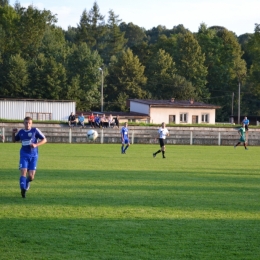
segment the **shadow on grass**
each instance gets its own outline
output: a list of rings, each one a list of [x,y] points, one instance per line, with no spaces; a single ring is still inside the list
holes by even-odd
[[[32,182],[31,188],[27,193],[26,201],[21,199],[18,181],[19,176],[13,172],[4,178],[4,187],[0,192],[1,196],[0,205],[21,205],[22,202],[26,205],[55,206],[94,207],[151,207],[166,208],[172,210],[186,210],[190,211],[195,210],[209,210],[213,211],[218,210],[226,212],[248,212],[253,215],[259,212],[259,186],[254,175],[249,175],[239,176],[227,174],[217,175],[213,173],[209,174],[198,173],[186,174],[174,172],[170,174],[146,171],[122,171],[118,172],[108,171],[88,171],[84,170],[75,172],[70,170],[58,171],[53,172],[41,170],[36,176],[35,181]],[[0,176],[4,173],[0,171]]]
[[[260,256],[259,248],[260,230],[259,222],[254,220],[248,221],[222,220],[178,219],[180,220],[166,219],[159,220],[151,219],[148,220],[138,219],[111,220],[106,218],[102,219],[50,219],[16,218],[8,219],[1,219],[1,232],[0,251],[2,260],[9,259],[112,259],[118,260],[147,259],[160,260],[170,259],[227,259],[231,260],[243,259],[258,260]]]

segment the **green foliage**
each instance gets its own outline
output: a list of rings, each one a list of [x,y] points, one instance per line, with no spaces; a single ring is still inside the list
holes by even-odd
[[[29,81],[29,78],[27,62],[18,54],[16,55],[12,55],[9,59],[7,64],[3,64],[4,69],[7,73],[3,76],[3,81],[4,83],[2,89],[2,93],[7,96],[12,97],[16,97],[17,95],[21,97],[26,97],[28,93],[26,92]]]
[[[196,98],[195,89],[190,82],[189,82],[183,77],[176,75],[176,67],[173,61],[171,56],[163,50],[159,48],[159,50],[154,56],[153,54],[151,58],[147,65],[146,74],[148,78],[147,85],[147,90],[151,95],[152,99],[169,99],[173,98],[180,99],[187,99]]]
[[[102,61],[97,51],[92,52],[86,43],[82,43],[77,46],[73,45],[68,55],[67,62],[68,91],[66,98],[71,99],[77,100],[77,109],[91,110],[96,107],[99,103],[100,99],[100,76],[98,68],[102,65]]]
[[[0,6],[2,6],[2,7],[9,4],[9,0],[0,0]]]
[[[39,49],[39,52],[44,53],[45,57],[50,58],[54,58],[56,62],[63,63],[61,64],[66,64],[67,56],[69,48],[69,47],[65,40],[64,34],[61,28],[57,27],[47,27],[44,34],[41,45]]]
[[[32,5],[25,8],[17,1],[13,8],[7,0],[1,0],[0,5],[0,98],[20,98],[27,97],[34,98],[69,99],[76,100],[78,110],[99,110],[101,77],[98,68],[102,66],[104,73],[104,94],[106,109],[127,111],[126,98],[153,98],[168,99],[172,97],[179,99],[186,99],[193,98],[198,101],[222,106],[217,111],[217,121],[228,121],[231,113],[237,106],[237,97],[238,82],[241,86],[241,114],[254,115],[259,115],[260,80],[259,75],[260,66],[259,57],[259,24],[255,24],[255,33],[242,35],[238,38],[234,33],[221,26],[213,26],[208,28],[203,22],[197,33],[192,33],[181,24],[168,29],[164,26],[159,25],[147,30],[131,23],[122,22],[113,10],[109,10],[106,21],[96,1],[89,10],[83,10],[78,26],[63,30],[55,25],[58,17],[47,10],[40,10]],[[236,94],[232,105],[232,94]],[[233,113],[237,115],[237,108]]]
[[[109,16],[107,26],[107,31],[104,40],[106,44],[101,54],[101,56],[103,59],[105,64],[108,64],[112,56],[116,55],[121,52],[124,48],[127,41],[124,37],[125,33],[120,31],[119,25],[120,19],[118,19],[119,16],[115,14],[113,10],[109,10]]]
[[[1,35],[0,40],[1,45],[0,46],[2,55],[7,56],[9,56],[13,54],[16,54],[19,49],[17,38],[17,33],[18,29],[16,26],[19,20],[19,16],[12,7],[8,5],[3,5],[5,6],[0,6],[0,31]]]
[[[65,93],[63,93],[63,89],[66,84],[66,72],[64,66],[56,61],[53,57],[46,58],[43,54],[38,55],[38,56],[33,64],[31,64],[31,74],[33,78],[29,81],[31,82],[29,88],[30,89],[29,94],[30,99],[37,96],[37,98],[46,99],[52,99],[56,100],[60,99],[64,99]]]
[[[162,159],[160,153],[156,158],[152,158],[152,153],[159,149],[159,145],[131,145],[126,155],[120,155],[120,145],[68,144],[47,144],[40,147],[40,156],[36,175],[25,200],[21,198],[18,184],[19,172],[16,166],[19,156],[20,144],[0,144],[1,164],[0,174],[2,186],[0,192],[1,201],[0,224],[1,233],[0,248],[1,260],[18,259],[118,259],[122,260],[139,259],[151,259],[155,260],[168,259],[213,259],[217,260],[228,259],[232,260],[243,259],[258,260],[260,256],[259,249],[260,230],[259,199],[259,147],[252,147],[248,152],[241,148],[206,146],[186,146],[166,145],[166,159]]]
[[[242,81],[246,72],[245,62],[241,59],[243,54],[237,38],[233,33],[223,28],[220,30],[207,28],[205,24],[202,24],[197,35],[197,38],[200,45],[205,56],[205,64],[208,69],[207,82],[207,87],[211,95],[210,102],[222,106],[222,109],[217,112],[217,121],[228,121],[231,111],[231,98],[232,92],[237,93],[238,81]]]
[[[125,98],[141,98],[145,97],[146,93],[142,88],[146,82],[147,79],[144,74],[144,67],[139,61],[138,57],[133,55],[133,53],[129,48],[125,51],[121,52],[117,59],[114,60],[108,68],[109,74],[106,78],[107,88],[106,92],[109,100],[111,100],[113,109],[118,109],[124,107],[126,100],[121,100],[122,96]],[[118,98],[120,98],[120,103],[118,102]]]
[[[250,61],[249,67],[249,71],[248,76],[246,80],[246,84],[245,89],[246,92],[244,96],[245,98],[244,102],[244,106],[248,108],[248,112],[256,115],[260,115],[260,111],[259,107],[260,103],[259,101],[260,97],[260,72],[259,74],[260,68],[260,25],[256,23],[255,29],[255,33],[249,37],[246,46],[246,51]]]
[[[89,12],[85,10],[84,10],[80,19],[80,22],[77,28],[76,42],[81,43],[85,42],[92,50],[96,50],[100,51],[104,48],[102,40],[105,33],[106,33],[106,29],[104,25],[104,17],[100,12],[97,2],[94,2],[93,6]]]
[[[32,6],[30,6],[26,9],[22,7],[16,8],[16,12],[17,12],[19,16],[19,20],[16,21],[16,27],[17,31],[16,40],[19,46],[19,50],[23,56],[23,57],[34,58],[37,54],[45,33],[46,28],[50,25],[56,22],[56,16],[52,15],[50,11],[41,11]]]
[[[144,29],[139,27],[139,26],[132,24],[134,23],[129,23],[127,24],[123,22],[122,22],[119,27],[120,27],[120,30],[125,33],[125,39],[127,39],[127,44],[126,42],[127,47],[131,48],[132,49],[141,45],[142,43],[147,41],[147,37]]]
[[[188,32],[184,34],[178,34],[177,43],[177,51],[175,59],[176,63],[177,73],[185,78],[192,83],[195,88],[195,92],[198,100],[201,100],[209,97],[209,92],[206,86],[207,81],[206,79],[207,73],[207,68],[204,63],[205,63],[205,57],[198,42],[192,33]]]

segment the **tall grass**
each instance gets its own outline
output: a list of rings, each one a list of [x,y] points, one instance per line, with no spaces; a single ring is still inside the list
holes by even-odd
[[[243,147],[191,146],[167,146],[166,159],[162,159],[159,153],[155,159],[151,154],[160,148],[153,145],[132,145],[124,156],[120,152],[120,145],[73,144],[47,144],[41,147],[37,174],[25,199],[21,198],[18,184],[19,174],[17,168],[19,156],[19,144],[0,144],[1,165],[0,174],[1,179],[0,202],[1,206],[0,217],[0,259],[116,259],[120,260],[135,259],[260,259],[260,200],[259,147],[250,147],[246,152]]]

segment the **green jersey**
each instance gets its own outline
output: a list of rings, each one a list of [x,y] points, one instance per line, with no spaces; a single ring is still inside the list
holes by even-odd
[[[241,142],[245,142],[245,128],[241,127],[238,131],[241,136],[240,139]]]

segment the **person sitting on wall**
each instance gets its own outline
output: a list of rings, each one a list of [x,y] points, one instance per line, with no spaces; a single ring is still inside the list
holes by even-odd
[[[104,113],[103,116],[101,118],[101,124],[102,128],[107,128],[108,126],[108,121]]]
[[[95,126],[95,118],[92,112],[91,115],[88,116],[88,121],[91,128],[94,128]]]
[[[82,112],[80,116],[78,116],[78,124],[83,128],[84,128],[84,124],[85,118],[83,114]]]
[[[119,116],[117,115],[115,119],[114,118],[115,125],[118,129],[119,128],[119,124],[120,124],[119,120]]]
[[[115,122],[113,117],[111,113],[108,118],[108,127],[114,127]]]
[[[68,121],[69,127],[74,126],[76,126],[77,122],[76,123],[76,118],[73,112],[72,111],[69,117],[68,116]]]
[[[101,126],[100,118],[98,114],[97,114],[95,118],[95,127],[96,127],[100,128]]]

